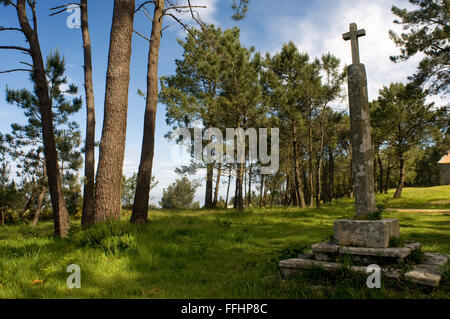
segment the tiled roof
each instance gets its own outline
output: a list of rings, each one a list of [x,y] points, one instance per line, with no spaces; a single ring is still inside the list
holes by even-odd
[[[450,151],[445,155],[444,155],[438,163],[441,164],[450,164]]]

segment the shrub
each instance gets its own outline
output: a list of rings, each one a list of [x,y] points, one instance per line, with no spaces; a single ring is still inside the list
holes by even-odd
[[[102,249],[106,252],[108,253],[115,254],[129,249],[133,250],[137,250],[138,246],[135,240],[135,237],[129,234],[123,234],[125,235],[117,236],[113,236],[107,237],[101,240],[100,247]]]
[[[97,247],[101,244],[103,240],[109,237],[116,236],[121,236],[125,234],[119,222],[113,221],[107,221],[92,226],[81,234],[80,244],[85,247]]]

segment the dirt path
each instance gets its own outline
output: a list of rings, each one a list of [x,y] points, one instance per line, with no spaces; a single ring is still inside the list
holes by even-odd
[[[429,213],[450,213],[450,209],[415,209],[397,208],[386,208],[386,211],[400,212],[401,213],[405,212],[410,212]]]

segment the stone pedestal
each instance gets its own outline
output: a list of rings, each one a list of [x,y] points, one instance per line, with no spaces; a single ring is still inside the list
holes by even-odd
[[[334,242],[323,242],[321,243],[315,244],[311,247],[314,259],[320,261],[330,261],[334,262],[338,260],[339,257],[346,255],[356,264],[364,265],[375,264],[382,265],[400,263],[404,261],[410,254],[416,250],[421,248],[421,243],[410,243],[406,244],[402,247],[378,248],[357,247],[341,246]]]
[[[390,239],[394,237],[399,237],[399,223],[398,219],[366,220],[361,220],[343,219],[334,221],[334,237],[339,245],[358,247],[379,248],[388,248]]]

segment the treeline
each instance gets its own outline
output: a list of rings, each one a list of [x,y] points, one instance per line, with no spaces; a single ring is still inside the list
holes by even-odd
[[[201,22],[196,16],[196,10],[206,6],[194,6],[188,1],[182,4],[176,4],[169,0],[144,1],[136,6],[135,0],[115,0],[114,5],[107,68],[103,127],[100,145],[99,160],[96,176],[94,176],[95,162],[94,152],[95,146],[95,107],[92,76],[92,47],[88,19],[88,0],[80,0],[80,3],[68,3],[51,9],[51,16],[64,12],[69,7],[77,6],[80,10],[84,63],[84,82],[86,101],[86,109],[85,168],[82,217],[82,226],[86,227],[110,218],[120,218],[122,211],[121,186],[126,134],[132,41],[135,14],[142,11],[152,24],[152,29],[150,38],[134,32],[149,42],[149,52],[144,133],[142,151],[133,206],[131,222],[140,223],[147,221],[150,184],[151,184],[154,148],[155,119],[158,94],[158,69],[159,51],[163,28],[164,18],[171,18],[184,27],[188,33],[192,29],[183,23],[179,15],[190,15],[201,26]],[[0,71],[4,74],[20,71],[29,72],[34,88],[33,92],[26,92],[8,101],[30,108],[31,106],[27,99],[35,106],[34,113],[37,120],[32,125],[39,126],[42,139],[41,152],[44,158],[40,180],[46,183],[38,182],[49,190],[56,236],[65,237],[68,233],[70,227],[68,209],[63,182],[63,165],[58,150],[58,134],[56,130],[58,123],[55,113],[54,98],[65,109],[64,95],[61,91],[61,85],[65,83],[65,78],[59,79],[54,87],[42,53],[38,28],[37,0],[0,0],[17,19],[17,26],[0,26],[0,32],[12,32],[24,38],[25,46],[1,45],[1,50],[14,50],[31,57],[31,62],[22,62],[27,68],[22,68]],[[232,1],[233,19],[238,20],[244,18],[249,0]],[[3,220],[5,211],[10,205],[11,191],[2,191],[1,215]],[[12,140],[2,136],[2,150]],[[153,18],[148,14],[146,7],[153,5]],[[60,62],[58,73],[65,67]],[[25,115],[30,116],[29,112],[25,109]]]
[[[248,49],[241,44],[238,29],[222,30],[211,25],[193,32],[180,44],[184,49],[183,58],[176,61],[176,74],[162,79],[160,101],[167,105],[166,121],[173,129],[194,127],[200,123],[205,135],[209,127],[219,128],[223,133],[228,128],[280,128],[279,169],[276,174],[268,175],[261,174],[261,163],[250,161],[247,149],[245,163],[220,161],[210,164],[193,159],[191,165],[177,170],[181,174],[191,174],[202,168],[206,169],[205,208],[215,208],[219,202],[224,206],[233,205],[234,208],[275,206],[320,207],[321,203],[344,197],[353,197],[353,189],[351,161],[351,133],[348,112],[336,110],[346,108],[344,83],[346,79],[345,67],[330,52],[312,60],[306,53],[300,53],[292,42],[285,44],[279,53],[263,57],[252,48]],[[396,83],[380,90],[380,97],[371,103],[373,144],[375,159],[375,183],[377,191],[384,192],[393,187],[397,188],[395,196],[400,197],[403,186],[428,186],[439,184],[437,161],[449,147],[448,124],[448,114],[445,108],[439,108],[426,102],[426,93],[418,87]],[[225,199],[217,199],[223,178],[227,188]],[[213,136],[206,136],[205,145],[213,140]],[[234,183],[234,194],[230,194],[230,183]],[[178,136],[171,136],[177,141]]]
[[[353,197],[349,115],[336,109],[346,109],[344,84],[346,79],[345,67],[330,52],[314,59],[299,51],[293,43],[286,43],[278,54],[263,56],[253,48],[247,48],[241,43],[238,28],[226,30],[202,23],[196,11],[205,6],[192,6],[190,2],[175,4],[168,0],[144,1],[136,6],[135,0],[115,0],[113,13],[107,69],[103,127],[100,141],[99,162],[95,164],[95,104],[93,92],[91,51],[92,45],[89,30],[87,0],[51,8],[52,15],[64,12],[67,7],[75,5],[80,8],[84,64],[84,79],[86,110],[86,136],[82,137],[77,124],[69,119],[80,109],[82,103],[76,87],[67,83],[64,60],[57,51],[44,60],[38,30],[37,1],[17,0],[0,0],[17,18],[17,26],[0,26],[0,32],[12,32],[24,38],[24,47],[3,45],[0,49],[15,50],[30,57],[31,61],[22,63],[27,67],[3,72],[27,71],[34,86],[33,90],[7,90],[7,102],[22,108],[28,120],[26,125],[14,124],[10,133],[1,135],[0,208],[2,224],[7,211],[18,212],[19,217],[34,209],[36,221],[44,207],[53,215],[56,236],[65,237],[70,229],[69,213],[81,213],[83,228],[110,218],[121,218],[124,200],[132,210],[131,223],[147,222],[151,186],[155,184],[152,173],[155,141],[155,126],[158,99],[167,106],[167,122],[173,128],[189,128],[198,121],[204,130],[234,128],[244,129],[279,128],[279,169],[273,175],[264,175],[261,164],[247,157],[241,161],[212,163],[193,161],[192,165],[177,169],[182,175],[206,168],[205,208],[233,205],[238,211],[251,206],[283,205],[299,207],[314,206],[346,196]],[[417,11],[392,9],[406,26],[427,24],[422,29],[408,28],[410,34],[390,35],[397,44],[402,47],[402,55],[392,60],[400,62],[421,51],[426,56],[409,85],[394,83],[382,89],[379,98],[371,104],[377,190],[385,192],[389,187],[397,187],[396,197],[400,196],[403,186],[428,186],[438,183],[436,161],[449,147],[448,110],[425,103],[426,94],[448,91],[448,27],[448,15],[442,15],[444,4],[439,1],[424,1]],[[125,148],[133,32],[149,43],[146,92],[141,93],[146,99],[142,152],[138,171],[131,181],[123,180],[123,164]],[[184,50],[183,58],[176,61],[176,74],[161,79],[161,93],[158,87],[159,52],[165,17],[173,19],[186,30],[187,38],[180,43]],[[168,188],[162,201],[167,208],[191,204],[194,185],[182,178]],[[152,30],[149,37],[133,29],[135,15],[143,13],[151,23]],[[242,19],[247,11],[248,0],[232,0],[233,19]],[[12,158],[16,165],[20,181],[17,185],[11,178],[7,161]],[[196,28],[185,25],[179,15],[189,15],[196,23]],[[82,186],[78,181],[77,174],[84,161],[85,170]],[[225,200],[218,195],[225,183],[227,188]],[[153,6],[153,16],[146,10],[147,6]],[[431,88],[423,90],[431,78]],[[177,190],[187,198],[177,197]]]

